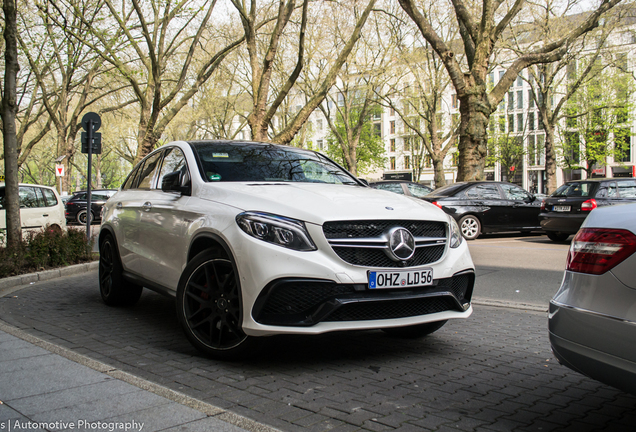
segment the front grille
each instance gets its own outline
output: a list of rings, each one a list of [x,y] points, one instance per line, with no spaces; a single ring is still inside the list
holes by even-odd
[[[420,266],[438,261],[443,255],[445,249],[445,245],[435,245],[437,246],[425,247],[416,249],[414,256],[409,260],[405,262],[392,260],[382,249],[341,247],[332,247],[335,253],[344,261],[353,265],[373,267],[386,267],[391,268]]]
[[[385,232],[394,227],[402,227],[407,229],[416,237],[437,237],[444,238],[446,235],[446,224],[442,222],[426,221],[411,221],[389,220],[381,221],[338,221],[326,222],[323,226],[323,231],[327,239],[366,238],[376,238],[382,236]]]
[[[338,309],[328,317],[325,321],[357,321],[402,318],[437,313],[450,310],[458,310],[456,302],[451,298],[447,296],[445,297],[437,297],[379,302],[357,303],[347,304]]]
[[[353,285],[344,285],[326,282],[297,281],[299,282],[289,282],[279,286],[271,292],[261,312],[266,315],[291,315],[305,312],[322,303],[337,296],[345,294],[350,294],[355,292]]]
[[[443,222],[429,221],[415,221],[385,220],[383,221],[338,221],[326,222],[323,226],[323,231],[333,250],[343,261],[353,265],[378,268],[389,268],[421,266],[439,261],[443,256],[446,245],[446,236],[447,224]],[[413,236],[415,240],[415,250],[413,256],[407,260],[398,260],[389,251],[389,232],[394,228],[406,228]]]

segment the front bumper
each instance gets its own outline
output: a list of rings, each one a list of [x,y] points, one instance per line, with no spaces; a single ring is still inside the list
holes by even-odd
[[[457,318],[467,318],[472,312],[470,301],[474,279],[474,267],[465,241],[456,249],[446,248],[442,257],[433,263],[408,269],[428,268],[433,270],[434,286],[408,290],[395,289],[369,290],[367,270],[379,269],[349,264],[342,260],[325,239],[320,226],[309,225],[308,230],[319,250],[308,252],[295,251],[254,239],[241,231],[233,232],[227,243],[232,246],[240,279],[243,303],[243,329],[247,335],[264,336],[276,334],[318,334],[332,331],[373,329],[405,326]],[[451,279],[461,272],[467,272],[467,281],[458,294],[453,294]]]

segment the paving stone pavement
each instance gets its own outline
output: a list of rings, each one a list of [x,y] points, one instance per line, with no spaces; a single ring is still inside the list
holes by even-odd
[[[587,378],[559,365],[551,354],[547,334],[546,313],[476,305],[470,319],[452,321],[436,333],[426,338],[415,340],[391,338],[380,331],[346,332],[314,336],[278,336],[270,338],[264,349],[249,360],[238,362],[223,362],[201,357],[187,341],[179,328],[172,300],[147,291],[133,308],[109,308],[102,303],[98,292],[96,272],[37,283],[0,299],[0,319],[42,339],[216,406],[285,431],[400,431],[636,431],[636,398]]]

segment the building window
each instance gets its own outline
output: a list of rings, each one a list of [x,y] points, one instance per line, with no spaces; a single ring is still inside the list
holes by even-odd
[[[508,132],[514,132],[514,116],[513,114],[509,114],[508,117]]]
[[[324,147],[323,141],[324,140],[321,139],[317,140],[317,146],[319,151],[322,151],[324,149],[323,145]]]
[[[519,113],[518,115],[517,113],[517,132],[523,132],[524,122],[524,115],[523,113]]]
[[[381,123],[374,123],[374,133],[376,136],[381,138],[382,136],[382,132]]]
[[[521,90],[519,91],[517,91],[517,109],[523,109],[524,101],[523,95],[523,91]]]
[[[404,169],[411,169],[411,158],[409,155],[405,155],[407,156],[404,156]]]
[[[508,110],[513,110],[514,108],[514,92],[510,91],[509,93],[508,91]]]
[[[453,94],[451,97],[451,105],[453,109],[457,109],[458,107],[458,101],[457,94]]]
[[[390,109],[390,116],[395,116],[395,110],[392,106]]]
[[[616,156],[615,160],[619,162],[632,162],[631,153],[631,138],[629,129],[621,129],[616,132],[614,138],[616,149]]]
[[[411,151],[411,138],[409,137],[404,137],[404,151]]]
[[[323,121],[322,119],[318,119],[316,123],[317,123],[317,129],[320,131],[324,130],[323,129]]]
[[[521,74],[519,74],[516,81],[516,86],[518,87],[522,87],[523,85],[523,75]]]
[[[396,168],[396,158],[394,157],[390,157],[390,170],[395,170]]]
[[[506,125],[505,118],[504,116],[499,116],[498,119],[499,127],[499,131],[503,133],[505,133],[506,129]]]
[[[535,114],[534,112],[530,112],[528,115],[528,127],[530,131],[534,131],[535,129]]]
[[[390,121],[390,134],[395,134],[395,121]]]
[[[528,96],[529,104],[529,108],[535,108],[535,102],[533,96],[533,92],[532,90],[528,90]]]
[[[394,139],[390,139],[390,147],[389,151],[391,152],[395,152],[396,150],[396,140]]]
[[[499,73],[499,80],[500,82],[503,77],[505,73],[505,71],[504,70],[500,70]]]

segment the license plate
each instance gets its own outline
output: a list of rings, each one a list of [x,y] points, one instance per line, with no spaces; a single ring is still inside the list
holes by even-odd
[[[433,270],[428,268],[427,269],[423,269],[407,271],[368,271],[369,289],[403,288],[425,286],[433,285]]]
[[[571,206],[553,206],[553,211],[558,212],[568,212],[571,210]]]

